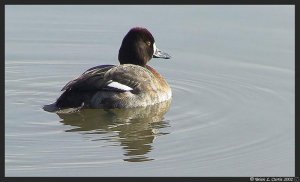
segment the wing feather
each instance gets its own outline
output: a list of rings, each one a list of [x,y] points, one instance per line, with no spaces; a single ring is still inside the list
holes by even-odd
[[[106,85],[107,85],[108,80],[105,80],[104,77],[105,73],[115,66],[113,65],[100,65],[102,66],[97,66],[90,69],[84,72],[82,75],[75,79],[69,82],[63,87],[61,91],[68,90],[74,90],[85,91],[98,90],[102,88]]]

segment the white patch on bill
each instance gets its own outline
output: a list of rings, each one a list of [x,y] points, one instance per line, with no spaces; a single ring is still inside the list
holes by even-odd
[[[156,53],[157,49],[156,45],[157,44],[153,43],[153,50],[154,52],[152,53]]]

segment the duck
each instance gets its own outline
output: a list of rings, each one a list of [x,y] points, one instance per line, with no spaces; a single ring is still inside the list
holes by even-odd
[[[126,108],[144,107],[170,100],[172,96],[172,92],[168,83],[160,73],[147,64],[152,58],[170,59],[172,57],[169,54],[157,48],[155,43],[155,39],[148,29],[141,27],[132,27],[122,40],[118,55],[119,65],[111,65],[111,64],[95,66],[87,70],[77,78],[68,82],[61,90],[63,92],[59,98],[52,105],[50,110],[54,111],[70,108],[83,109],[87,108],[92,109],[103,109]],[[47,110],[50,105],[45,105],[43,110]]]

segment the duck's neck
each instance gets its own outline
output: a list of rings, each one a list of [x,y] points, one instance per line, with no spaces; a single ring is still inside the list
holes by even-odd
[[[119,63],[122,64],[131,64],[138,65],[144,67],[146,67],[146,63],[149,61],[146,61],[143,59],[137,57],[131,56],[128,55],[128,58],[124,59],[121,58],[119,53]]]

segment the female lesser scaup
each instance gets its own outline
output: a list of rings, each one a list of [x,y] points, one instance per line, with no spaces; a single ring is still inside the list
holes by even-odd
[[[154,39],[152,35],[146,28],[136,27],[130,30],[126,35],[123,40],[120,48],[118,58],[121,65],[102,65],[91,68],[84,72],[82,75],[66,84],[62,89],[63,93],[52,106],[56,106],[56,110],[60,110],[68,108],[102,108],[106,109],[115,108],[129,108],[146,106],[169,100],[172,94],[170,87],[164,78],[154,69],[146,64],[152,57],[159,58],[170,59],[169,55],[163,52],[156,47]],[[51,105],[48,105],[44,107],[45,111]]]

